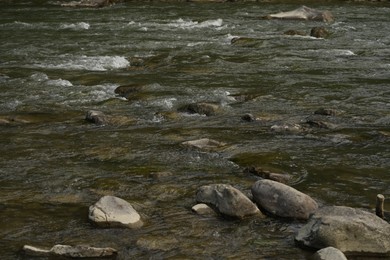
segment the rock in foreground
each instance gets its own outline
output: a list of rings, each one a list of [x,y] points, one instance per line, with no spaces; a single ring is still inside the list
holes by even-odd
[[[211,206],[213,208],[218,212],[225,216],[242,219],[248,216],[257,215],[262,215],[262,214],[255,204],[246,196],[242,192],[235,188],[230,185],[222,184],[215,184],[213,185],[209,185],[203,186],[199,188],[196,194],[196,201],[200,203],[204,203]]]
[[[256,182],[252,187],[253,198],[259,207],[262,208],[273,215],[281,217],[301,219],[305,220],[309,218],[309,216],[317,210],[318,206],[316,202],[309,196],[289,186],[275,181],[263,179]]]
[[[140,216],[134,208],[126,201],[120,198],[112,196],[104,196],[97,202],[89,208],[89,219],[93,222],[99,226],[106,227],[118,227],[137,228],[142,227],[143,223]]]
[[[331,247],[327,247],[318,251],[313,255],[311,259],[314,260],[347,260],[347,259],[343,253],[339,250],[337,248]]]
[[[324,248],[330,246],[337,248],[346,254],[382,256],[390,256],[390,224],[373,214],[359,209],[341,206],[333,206],[319,209],[310,219],[308,223],[300,229],[295,238],[298,245],[318,249]]]

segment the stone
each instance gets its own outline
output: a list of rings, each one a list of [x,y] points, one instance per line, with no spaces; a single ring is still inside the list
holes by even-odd
[[[372,213],[359,209],[342,206],[330,206],[319,209],[316,213],[312,215],[308,223],[299,230],[295,237],[296,243],[301,246],[317,249],[320,249],[331,246],[337,248],[347,255],[349,254],[365,256],[390,256],[390,224]]]
[[[199,215],[205,216],[209,216],[216,215],[216,212],[210,207],[206,204],[204,203],[200,203],[198,204],[197,204],[192,207],[192,211],[198,214]]]
[[[287,174],[278,173],[274,173],[267,170],[265,170],[259,167],[248,167],[244,169],[244,172],[250,173],[265,179],[268,179],[283,183],[287,183],[291,180],[291,176]]]
[[[251,122],[256,121],[256,119],[252,114],[248,113],[244,115],[240,118],[244,121]]]
[[[311,258],[313,260],[347,260],[346,256],[339,250],[337,248],[331,247],[327,247],[317,251]]]
[[[80,1],[73,1],[66,3],[61,4],[61,6],[66,7],[86,7],[99,8],[109,6],[113,4],[119,0],[82,0]]]
[[[82,258],[97,258],[116,257],[118,251],[109,247],[104,248],[100,248],[80,245],[73,246],[67,245],[57,245],[53,246],[50,250],[36,247],[28,245],[24,245],[23,250],[26,255],[33,256],[39,256],[50,257],[55,256],[59,257]]]
[[[106,125],[108,122],[108,120],[106,116],[103,112],[94,110],[91,110],[87,112],[85,119],[87,121],[93,123],[97,125]]]
[[[143,223],[140,216],[136,210],[126,201],[120,198],[112,196],[104,196],[97,202],[93,205],[89,207],[89,219],[93,222],[99,226],[106,227],[116,227],[137,228],[142,227]]]
[[[214,103],[200,102],[198,103],[193,103],[185,105],[179,108],[178,111],[180,112],[192,114],[197,114],[202,115],[211,116],[215,115],[220,108],[220,105]]]
[[[198,148],[198,149],[211,150],[218,148],[220,148],[226,146],[226,143],[221,142],[211,139],[207,138],[204,138],[200,139],[182,142],[182,145],[187,146]]]
[[[256,182],[251,189],[254,200],[258,206],[273,215],[280,217],[307,220],[318,208],[318,204],[309,196],[289,186],[272,180],[263,179]]]
[[[219,213],[225,216],[235,218],[242,219],[246,217],[255,215],[262,216],[262,214],[255,204],[245,195],[239,190],[230,185],[224,184],[214,184],[202,186],[198,189],[196,195],[196,201],[199,203],[204,203],[208,205]]]
[[[271,14],[264,17],[262,18],[267,19],[272,19],[305,20],[312,20],[328,22],[333,22],[334,20],[333,15],[328,11],[320,11],[306,6],[302,6],[294,10],[285,12],[280,12],[275,14]]]
[[[142,89],[143,91],[144,86],[140,85],[132,84],[128,84],[130,85],[122,85],[116,88],[114,92],[119,95],[119,96],[124,97],[127,99],[131,99],[135,97]]]
[[[326,28],[322,27],[314,27],[311,29],[310,36],[318,38],[327,38],[330,34],[328,30]]]
[[[259,43],[260,43],[260,40],[257,40],[253,38],[243,37],[235,37],[231,39],[231,45],[245,47],[253,47]]]

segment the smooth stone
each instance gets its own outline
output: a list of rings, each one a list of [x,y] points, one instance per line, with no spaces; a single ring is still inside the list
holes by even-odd
[[[33,256],[39,256],[50,257],[57,256],[61,257],[80,258],[97,258],[116,257],[118,251],[109,247],[104,248],[100,248],[80,245],[75,246],[65,245],[56,245],[49,249],[45,249],[28,245],[24,245],[23,250],[26,255]]]
[[[185,105],[179,108],[178,111],[181,112],[192,114],[197,114],[201,115],[212,116],[216,114],[220,109],[220,105],[214,103],[200,102],[198,103],[193,103]]]
[[[24,245],[22,249],[26,255],[33,256],[49,256],[51,252],[50,249],[44,249],[28,245]]]
[[[267,19],[275,19],[296,20],[312,20],[328,22],[333,22],[334,20],[332,13],[328,11],[320,11],[306,6],[302,6],[294,10],[285,12],[281,12],[274,14],[270,14],[262,18]]]
[[[93,205],[89,207],[89,219],[93,222],[99,226],[106,227],[118,227],[137,228],[142,227],[143,223],[140,216],[136,210],[126,201],[120,198],[112,196],[104,196],[97,202]]]
[[[252,187],[252,192],[253,198],[259,207],[276,216],[280,217],[306,220],[318,209],[318,204],[309,196],[287,185],[271,180],[264,179],[256,182]]]
[[[192,211],[198,214],[199,215],[205,216],[209,216],[216,215],[216,212],[210,207],[206,204],[202,203],[198,203],[200,204],[197,204],[192,207]]]
[[[338,249],[333,247],[327,247],[317,251],[311,258],[311,260],[347,260],[346,256]]]
[[[103,112],[94,110],[91,110],[87,112],[85,119],[87,121],[93,123],[97,125],[104,125],[108,123],[108,120],[106,116]]]
[[[365,256],[390,256],[390,224],[372,213],[359,209],[342,206],[330,206],[319,209],[310,219],[306,225],[301,228],[295,236],[295,240],[298,245],[311,248],[320,249],[331,246],[337,248],[347,255],[349,254]]]
[[[210,150],[223,147],[226,146],[226,143],[221,142],[211,139],[207,138],[204,138],[200,139],[182,142],[182,145],[187,146],[194,147],[200,149]]]
[[[237,218],[241,219],[250,216],[257,215],[262,216],[262,214],[255,204],[245,195],[239,190],[230,185],[224,184],[213,184],[203,186],[198,189],[196,195],[196,201],[199,203],[204,203],[210,206],[218,212],[223,215],[229,217]]]

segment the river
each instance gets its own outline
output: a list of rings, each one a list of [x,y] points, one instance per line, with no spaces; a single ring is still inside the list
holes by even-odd
[[[369,209],[374,208],[376,194],[390,195],[390,34],[390,7],[388,3],[316,3],[308,6],[318,9],[332,11],[336,22],[261,20],[264,15],[298,8],[298,4],[266,3],[123,3],[102,9],[67,8],[56,5],[54,1],[15,1],[11,3],[0,2],[0,132],[0,254],[2,259],[26,259],[20,251],[24,244],[50,247],[55,244],[88,244],[96,246],[111,246],[119,251],[118,259],[305,259],[313,253],[294,246],[294,234],[303,223],[269,217],[262,220],[251,218],[239,221],[197,216],[190,209],[195,203],[195,192],[202,185],[218,183],[230,184],[246,193],[259,177],[244,172],[244,167],[257,166],[274,172],[292,175],[290,185],[314,198],[321,205],[341,205]],[[140,214],[145,224],[138,230],[112,229],[98,229],[88,222],[88,207],[104,195],[113,195],[129,201]],[[196,102],[214,102],[220,107],[215,115],[209,116],[176,112],[180,106]],[[88,110],[98,110],[108,115],[127,120],[102,126],[89,123],[84,120]],[[207,137],[227,144],[223,148],[207,150],[184,147],[181,142]],[[327,39],[285,35],[285,31],[292,29],[308,33],[315,26],[324,26],[331,34]],[[137,86],[138,90],[127,99],[114,92],[121,85]],[[320,108],[330,109],[336,113],[330,116],[313,115]],[[231,44],[234,37],[250,38],[249,43]],[[249,112],[258,119],[249,123],[240,118]],[[170,172],[161,178],[153,178],[155,172]]]

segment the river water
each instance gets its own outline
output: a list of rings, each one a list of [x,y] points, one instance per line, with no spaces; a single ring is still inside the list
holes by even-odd
[[[334,22],[260,20],[261,15],[298,8],[297,4],[245,3],[208,4],[184,3],[124,3],[101,9],[76,9],[60,7],[53,2],[16,1],[12,3],[0,2],[0,100],[0,213],[0,253],[3,259],[26,259],[20,251],[24,244],[50,247],[55,244],[84,244],[115,247],[119,252],[120,259],[305,259],[312,253],[294,246],[293,236],[302,223],[296,221],[271,218],[239,221],[197,216],[191,212],[197,188],[202,185],[218,183],[230,184],[246,193],[259,177],[244,172],[244,167],[255,166],[292,176],[291,186],[311,196],[321,205],[342,205],[370,209],[374,207],[376,194],[390,195],[390,34],[390,7],[388,3],[365,4],[339,3],[310,5],[321,10],[330,10],[336,18]],[[139,230],[99,229],[88,222],[88,207],[104,195],[113,195],[129,201],[141,215],[145,224]],[[196,102],[212,102],[221,106],[216,114],[209,116],[176,112],[180,106]],[[224,147],[208,150],[183,147],[182,142],[206,137],[226,143]],[[103,126],[88,123],[84,120],[86,112],[92,108],[115,118],[126,118]],[[293,29],[308,33],[315,26],[324,26],[331,34],[327,39],[284,35],[285,31]],[[115,88],[122,85],[138,86],[138,90],[128,100],[115,93]],[[320,108],[332,109],[336,116],[313,115]],[[230,44],[234,37],[251,38],[247,43]],[[240,118],[250,112],[257,120],[249,123]],[[170,172],[161,178],[153,178],[155,172]]]

